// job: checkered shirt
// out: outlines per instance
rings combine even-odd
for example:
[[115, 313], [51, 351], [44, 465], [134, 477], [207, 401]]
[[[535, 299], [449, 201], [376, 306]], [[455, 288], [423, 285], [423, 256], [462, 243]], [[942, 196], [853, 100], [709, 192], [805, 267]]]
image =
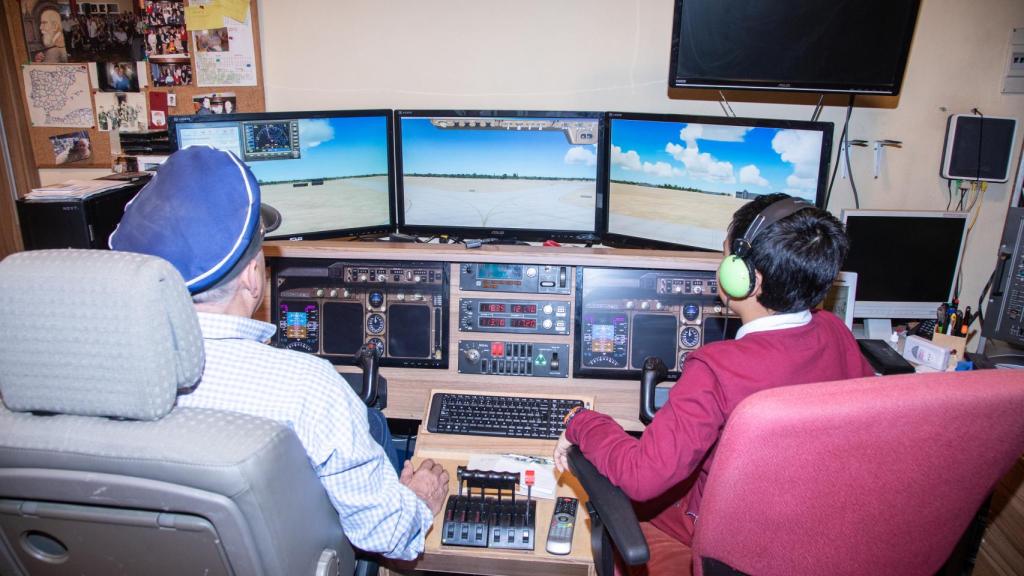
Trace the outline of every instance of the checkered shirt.
[[433, 516], [425, 502], [398, 481], [398, 477], [379, 444], [370, 436], [365, 406], [329, 362], [309, 354], [272, 347], [264, 343], [277, 331], [272, 324], [238, 316], [199, 312], [198, 316], [204, 339], [206, 362], [201, 381], [192, 393], [177, 397], [178, 406], [234, 411], [269, 418], [285, 424], [295, 431], [338, 513], [344, 532], [355, 547], [392, 558], [413, 559], [423, 551], [425, 535], [432, 523]]

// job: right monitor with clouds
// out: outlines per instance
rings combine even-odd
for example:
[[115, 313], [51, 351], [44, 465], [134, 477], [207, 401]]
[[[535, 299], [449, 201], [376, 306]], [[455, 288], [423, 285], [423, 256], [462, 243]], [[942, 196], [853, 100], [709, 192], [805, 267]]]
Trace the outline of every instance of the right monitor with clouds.
[[611, 112], [609, 116], [609, 180], [606, 239], [616, 245], [721, 250], [732, 215], [740, 206], [760, 195], [782, 192], [822, 206], [827, 185], [833, 130], [832, 123], [748, 118], [644, 114]]

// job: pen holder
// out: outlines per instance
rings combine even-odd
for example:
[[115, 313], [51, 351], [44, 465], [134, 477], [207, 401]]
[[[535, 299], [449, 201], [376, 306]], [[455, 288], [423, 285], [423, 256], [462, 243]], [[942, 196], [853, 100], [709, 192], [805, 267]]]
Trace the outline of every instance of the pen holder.
[[937, 345], [950, 350], [951, 351], [950, 364], [950, 368], [955, 367], [957, 362], [965, 359], [966, 337], [962, 337], [939, 333], [935, 332], [932, 336], [932, 342]]

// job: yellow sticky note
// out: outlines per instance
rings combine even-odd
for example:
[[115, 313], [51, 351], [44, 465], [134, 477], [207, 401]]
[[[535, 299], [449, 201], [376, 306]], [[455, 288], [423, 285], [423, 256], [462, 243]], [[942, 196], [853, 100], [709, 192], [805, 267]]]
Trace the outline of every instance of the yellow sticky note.
[[249, 0], [220, 0], [224, 15], [239, 22], [245, 22], [249, 7]]
[[210, 5], [202, 6], [185, 6], [185, 21], [187, 30], [203, 30], [221, 28], [225, 26], [223, 21], [224, 13], [222, 7], [216, 3], [211, 3]]

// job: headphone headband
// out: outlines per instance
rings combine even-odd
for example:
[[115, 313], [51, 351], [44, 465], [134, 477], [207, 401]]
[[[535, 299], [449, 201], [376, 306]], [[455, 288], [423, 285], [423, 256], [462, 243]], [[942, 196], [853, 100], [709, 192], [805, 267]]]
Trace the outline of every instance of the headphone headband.
[[752, 221], [741, 238], [732, 241], [732, 253], [739, 257], [745, 256], [757, 235], [767, 227], [805, 208], [815, 207], [802, 199], [790, 197], [774, 202], [762, 210]]

